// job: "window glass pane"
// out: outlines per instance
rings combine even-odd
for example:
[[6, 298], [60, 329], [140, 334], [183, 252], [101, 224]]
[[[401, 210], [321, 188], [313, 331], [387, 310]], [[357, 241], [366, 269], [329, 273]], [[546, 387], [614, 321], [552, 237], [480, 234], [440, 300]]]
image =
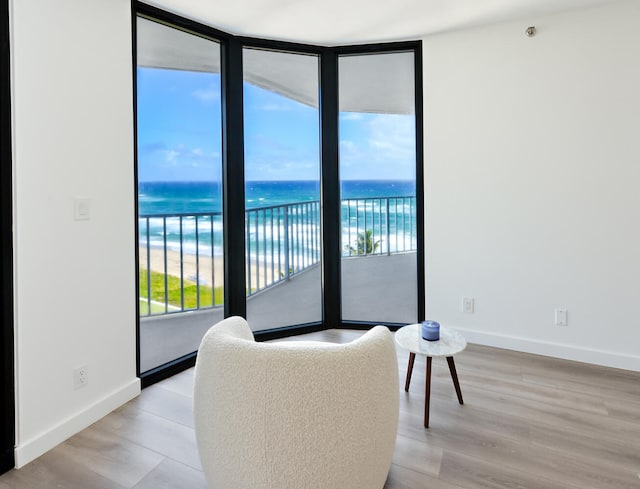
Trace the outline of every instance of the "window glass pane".
[[408, 323], [417, 321], [417, 299], [416, 162], [414, 72], [414, 52], [393, 53], [344, 56], [339, 58], [339, 118], [342, 237], [342, 320], [353, 321]]
[[244, 84], [245, 172], [245, 204], [247, 319], [255, 330], [322, 321], [321, 301], [319, 171], [318, 57], [314, 56], [252, 49], [243, 49]]
[[137, 91], [139, 280], [141, 372], [146, 371], [196, 350], [204, 332], [215, 322], [223, 317], [223, 264], [220, 51], [219, 43], [141, 18], [137, 18]]

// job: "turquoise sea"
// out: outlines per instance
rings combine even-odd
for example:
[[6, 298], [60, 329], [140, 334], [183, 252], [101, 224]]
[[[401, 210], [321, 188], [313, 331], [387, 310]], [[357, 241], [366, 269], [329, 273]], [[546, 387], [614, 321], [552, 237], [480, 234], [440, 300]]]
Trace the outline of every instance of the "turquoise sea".
[[[139, 207], [139, 215], [172, 214], [176, 213], [221, 212], [221, 185], [215, 182], [141, 182], [138, 189]], [[292, 203], [319, 200], [320, 191], [318, 181], [255, 181], [246, 183], [245, 189], [246, 209]], [[406, 196], [415, 196], [415, 182], [400, 180], [355, 180], [342, 182], [341, 195], [342, 199], [355, 199]]]
[[[199, 253], [222, 253], [221, 185], [214, 182], [141, 182], [138, 187], [139, 223], [140, 244], [144, 246], [147, 242], [153, 247], [165, 247], [177, 251], [181, 249], [187, 253], [195, 253], [197, 241]], [[415, 182], [402, 180], [355, 180], [341, 182], [343, 244], [346, 249], [354, 244], [358, 234], [367, 229], [373, 229], [374, 239], [391, 251], [405, 251], [415, 246]], [[320, 191], [318, 181], [249, 181], [245, 187], [245, 198], [248, 220], [252, 223], [249, 227], [247, 236], [250, 245], [259, 250], [260, 240], [279, 239], [285, 234], [281, 229], [273, 229], [273, 223], [265, 227], [265, 222], [277, 214], [282, 216], [284, 208], [272, 208], [296, 203], [309, 203], [305, 205], [289, 207], [289, 216], [296, 216], [295, 233], [317, 234], [319, 227], [319, 206], [311, 203], [319, 200]], [[298, 253], [318, 252], [318, 240], [310, 239], [296, 246]], [[387, 230], [387, 221], [393, 232]], [[195, 216], [201, 212], [208, 215]], [[177, 217], [161, 218], [169, 215]]]

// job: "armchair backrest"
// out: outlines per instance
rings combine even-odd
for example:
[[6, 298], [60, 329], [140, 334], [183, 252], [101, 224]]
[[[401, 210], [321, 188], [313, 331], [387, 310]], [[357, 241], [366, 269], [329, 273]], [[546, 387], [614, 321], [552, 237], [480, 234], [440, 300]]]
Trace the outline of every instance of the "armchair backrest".
[[378, 325], [353, 342], [344, 344], [301, 341], [257, 343], [246, 321], [239, 317], [230, 317], [212, 327], [203, 338], [198, 354], [195, 372], [194, 411], [197, 442], [204, 471], [210, 487], [218, 489], [382, 489], [391, 463], [397, 433], [399, 388], [396, 352], [391, 333], [384, 327]]

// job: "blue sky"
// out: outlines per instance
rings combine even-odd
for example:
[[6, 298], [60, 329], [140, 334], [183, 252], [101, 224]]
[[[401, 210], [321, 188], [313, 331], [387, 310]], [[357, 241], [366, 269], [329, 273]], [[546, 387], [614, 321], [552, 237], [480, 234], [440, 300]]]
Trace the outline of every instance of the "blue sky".
[[[138, 68], [138, 169], [140, 181], [188, 181], [221, 180], [221, 121], [220, 78], [218, 74], [144, 68]], [[245, 83], [244, 94], [245, 126], [245, 176], [247, 180], [316, 180], [319, 174], [319, 131], [318, 110], [280, 95]], [[415, 174], [414, 129], [413, 115], [340, 113], [340, 173], [342, 179], [413, 179]]]

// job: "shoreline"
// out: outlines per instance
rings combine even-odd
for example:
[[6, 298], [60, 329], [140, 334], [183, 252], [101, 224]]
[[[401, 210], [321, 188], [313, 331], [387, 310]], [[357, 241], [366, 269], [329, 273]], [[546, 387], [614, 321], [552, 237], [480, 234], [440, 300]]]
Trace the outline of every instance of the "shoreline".
[[[212, 287], [219, 287], [224, 285], [224, 259], [222, 255], [212, 256], [199, 256], [197, 261], [195, 254], [183, 253], [182, 257], [183, 267], [183, 277], [185, 281], [195, 282], [198, 277], [201, 285]], [[150, 262], [150, 267], [147, 266], [147, 247], [139, 246], [139, 270], [149, 270], [163, 274], [165, 273], [164, 258], [164, 250], [160, 248], [149, 248]], [[180, 277], [180, 253], [173, 250], [167, 250], [167, 275]], [[253, 289], [257, 288], [258, 282], [261, 288], [265, 287], [264, 267], [260, 269], [261, 273], [258, 281], [258, 266], [251, 264], [251, 285]], [[274, 276], [272, 281], [270, 261], [260, 263], [268, 266], [266, 281], [266, 286], [278, 280], [277, 264], [274, 265]], [[199, 277], [196, 276], [198, 267], [200, 272]]]

